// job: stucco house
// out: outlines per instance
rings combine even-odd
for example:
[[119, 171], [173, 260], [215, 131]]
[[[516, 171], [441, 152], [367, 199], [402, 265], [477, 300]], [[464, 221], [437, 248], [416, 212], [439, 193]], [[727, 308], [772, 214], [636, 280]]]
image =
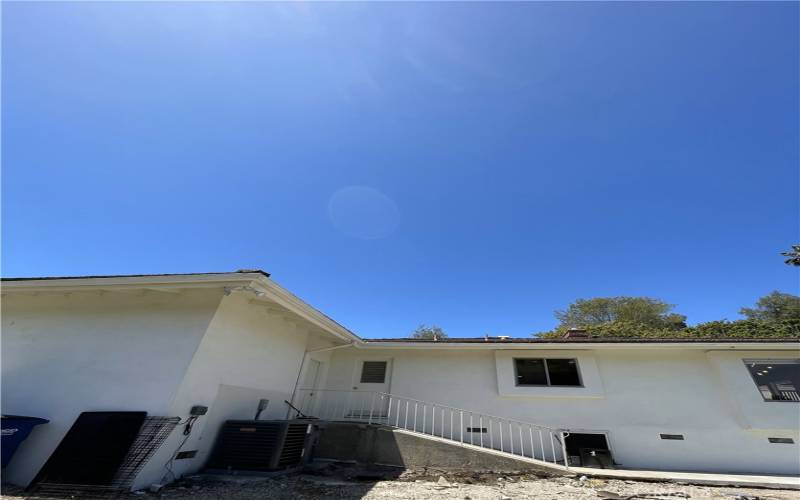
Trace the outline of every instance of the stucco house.
[[224, 421], [251, 418], [260, 401], [261, 418], [284, 419], [303, 413], [325, 420], [379, 424], [468, 446], [564, 467], [595, 465], [621, 468], [793, 475], [800, 474], [800, 346], [798, 339], [598, 339], [578, 336], [561, 339], [480, 338], [427, 341], [404, 339], [362, 339], [282, 288], [261, 271], [227, 273], [4, 279], [2, 285], [2, 413], [44, 417], [51, 422], [38, 426], [3, 471], [4, 481], [22, 485], [30, 484], [83, 411], [137, 411], [194, 425], [190, 433], [167, 432], [153, 453], [132, 472], [130, 488], [140, 488], [202, 469]]

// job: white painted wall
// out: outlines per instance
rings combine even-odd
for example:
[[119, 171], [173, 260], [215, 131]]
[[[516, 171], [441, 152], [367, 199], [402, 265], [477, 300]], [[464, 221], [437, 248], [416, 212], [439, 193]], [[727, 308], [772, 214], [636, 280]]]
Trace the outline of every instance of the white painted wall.
[[3, 471], [4, 481], [25, 485], [33, 478], [82, 411], [146, 411], [152, 415], [168, 415], [178, 386], [216, 310], [223, 290], [189, 291], [179, 294], [137, 290], [128, 292], [101, 292], [22, 294], [16, 293], [4, 295], [2, 304], [2, 413], [35, 416], [50, 419], [50, 424], [38, 426], [18, 450], [9, 466]]
[[[284, 419], [288, 412], [283, 400], [290, 400], [307, 347], [324, 348], [339, 342], [323, 333], [309, 333], [301, 319], [272, 306], [259, 305], [250, 293], [240, 292], [224, 295], [221, 288], [198, 291], [163, 292], [134, 290], [121, 292], [23, 293], [7, 294], [2, 304], [2, 413], [36, 416], [52, 420], [49, 424], [37, 427], [15, 455], [4, 475], [4, 481], [24, 485], [31, 481], [82, 411], [147, 411], [150, 416], [176, 416], [186, 420], [193, 405], [209, 406], [208, 414], [199, 418], [185, 443], [182, 425], [174, 431], [137, 477], [133, 488], [139, 488], [203, 468], [212, 450], [218, 430], [226, 419], [253, 419], [260, 398], [271, 401], [261, 419]], [[196, 458], [174, 461], [171, 474], [164, 466], [183, 441], [182, 450], [198, 450]], [[323, 362], [320, 381], [324, 384], [330, 353], [322, 352], [308, 355]]]
[[[743, 352], [709, 352], [686, 349], [598, 349], [577, 353], [586, 387], [571, 391], [513, 387], [511, 357], [564, 357], [564, 353], [548, 353], [538, 350], [497, 350], [441, 349], [349, 349], [333, 351], [326, 388], [351, 389], [359, 361], [392, 358], [391, 392], [398, 395], [559, 428], [608, 433], [614, 459], [624, 467], [675, 470], [793, 474], [800, 474], [800, 404], [763, 402], [741, 358], [798, 357], [797, 351], [747, 353]], [[794, 445], [768, 443], [767, 437], [792, 437]], [[684, 434], [685, 441], [660, 440], [659, 433]]]
[[[197, 421], [192, 433], [181, 450], [198, 450], [196, 458], [175, 461], [172, 468], [176, 476], [196, 471], [203, 467], [213, 449], [218, 431], [225, 420], [254, 418], [259, 399], [269, 399], [269, 406], [260, 419], [283, 419], [287, 415], [284, 400], [290, 400], [309, 337], [306, 330], [261, 306], [250, 303], [251, 294], [234, 293], [224, 298], [203, 339], [170, 406], [170, 414], [186, 418], [192, 405], [209, 406], [209, 413]], [[165, 443], [135, 481], [134, 488], [141, 488], [164, 479], [173, 479], [164, 466], [185, 437], [179, 428]]]

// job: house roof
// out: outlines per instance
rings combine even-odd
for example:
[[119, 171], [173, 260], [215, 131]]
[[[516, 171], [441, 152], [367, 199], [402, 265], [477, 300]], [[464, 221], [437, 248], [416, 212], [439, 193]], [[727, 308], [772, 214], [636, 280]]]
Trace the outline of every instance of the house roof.
[[402, 343], [425, 344], [593, 344], [626, 343], [642, 344], [657, 343], [749, 343], [778, 343], [795, 342], [800, 343], [800, 337], [788, 338], [706, 338], [682, 338], [678, 337], [668, 338], [640, 338], [632, 337], [618, 338], [600, 337], [566, 338], [490, 338], [449, 338], [437, 340], [427, 339], [401, 338], [362, 339], [366, 343]]
[[294, 295], [271, 279], [269, 273], [258, 269], [245, 269], [231, 272], [111, 275], [30, 277], [1, 278], [3, 292], [70, 291], [92, 289], [139, 289], [217, 287], [226, 287], [226, 290], [244, 290], [253, 292], [258, 300], [277, 304], [292, 313], [303, 318], [320, 329], [350, 343], [360, 342], [360, 338], [348, 329]]
[[196, 273], [173, 273], [151, 274], [136, 274], [114, 275], [93, 275], [71, 276], [30, 277], [0, 277], [0, 281], [4, 282], [23, 281], [67, 280], [105, 279], [110, 278], [146, 278], [192, 276], [244, 274], [260, 274], [268, 278], [271, 274], [259, 269], [244, 269], [233, 272], [218, 272]]
[[153, 274], [31, 277], [1, 278], [3, 292], [39, 290], [63, 291], [86, 288], [137, 288], [203, 286], [230, 286], [236, 288], [247, 288], [269, 301], [276, 303], [357, 347], [368, 348], [497, 348], [501, 345], [507, 348], [564, 348], [637, 347], [691, 347], [695, 348], [716, 347], [745, 348], [749, 346], [765, 348], [771, 345], [800, 345], [800, 338], [629, 338], [585, 337], [559, 338], [515, 338], [495, 337], [431, 339], [397, 338], [363, 339], [318, 310], [303, 301], [273, 281], [267, 272], [257, 269], [246, 269], [232, 272]]

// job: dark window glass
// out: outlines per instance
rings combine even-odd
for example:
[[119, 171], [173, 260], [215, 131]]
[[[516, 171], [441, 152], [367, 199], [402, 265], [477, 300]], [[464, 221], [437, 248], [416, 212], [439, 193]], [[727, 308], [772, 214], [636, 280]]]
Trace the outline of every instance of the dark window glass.
[[800, 402], [800, 360], [745, 360], [745, 364], [750, 372], [764, 400], [769, 401], [789, 401]]
[[547, 378], [545, 372], [544, 359], [515, 359], [516, 385], [547, 385]]
[[387, 365], [387, 362], [383, 361], [365, 361], [363, 364], [360, 383], [384, 383]]
[[538, 385], [547, 386], [581, 386], [580, 376], [578, 372], [577, 361], [574, 359], [554, 359], [524, 358], [514, 358], [516, 382], [516, 386], [534, 386]]
[[581, 384], [577, 367], [577, 363], [575, 359], [547, 359], [546, 363], [548, 371], [550, 385], [555, 386], [580, 386]]

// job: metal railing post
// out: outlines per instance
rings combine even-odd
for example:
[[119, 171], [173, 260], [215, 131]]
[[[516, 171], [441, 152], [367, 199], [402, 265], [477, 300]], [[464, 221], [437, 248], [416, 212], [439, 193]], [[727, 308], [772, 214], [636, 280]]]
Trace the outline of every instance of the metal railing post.
[[498, 423], [500, 434], [499, 436], [500, 440], [500, 451], [503, 452], [504, 452], [503, 440], [503, 434], [502, 421], [499, 421]]
[[454, 440], [453, 437], [453, 426], [454, 428], [453, 421], [453, 411], [451, 407], [450, 412], [450, 440]]
[[514, 451], [513, 440], [514, 439], [513, 432], [512, 423], [509, 421], [509, 429], [510, 449], [510, 453], [514, 455]]
[[560, 431], [562, 432], [560, 433], [561, 437], [562, 455], [562, 456], [564, 463], [565, 468], [569, 468], [569, 462], [567, 454], [566, 442], [565, 438], [569, 435], [569, 432]]
[[533, 436], [532, 431], [532, 426], [529, 425], [529, 433], [531, 452], [531, 458], [535, 460], [535, 453]]
[[399, 427], [400, 409], [400, 401], [398, 398], [396, 406], [396, 418], [395, 427]]
[[543, 442], [543, 438], [541, 428], [538, 428], [537, 430], [539, 437], [540, 444], [541, 450], [542, 455], [541, 456], [543, 461], [547, 461]]

